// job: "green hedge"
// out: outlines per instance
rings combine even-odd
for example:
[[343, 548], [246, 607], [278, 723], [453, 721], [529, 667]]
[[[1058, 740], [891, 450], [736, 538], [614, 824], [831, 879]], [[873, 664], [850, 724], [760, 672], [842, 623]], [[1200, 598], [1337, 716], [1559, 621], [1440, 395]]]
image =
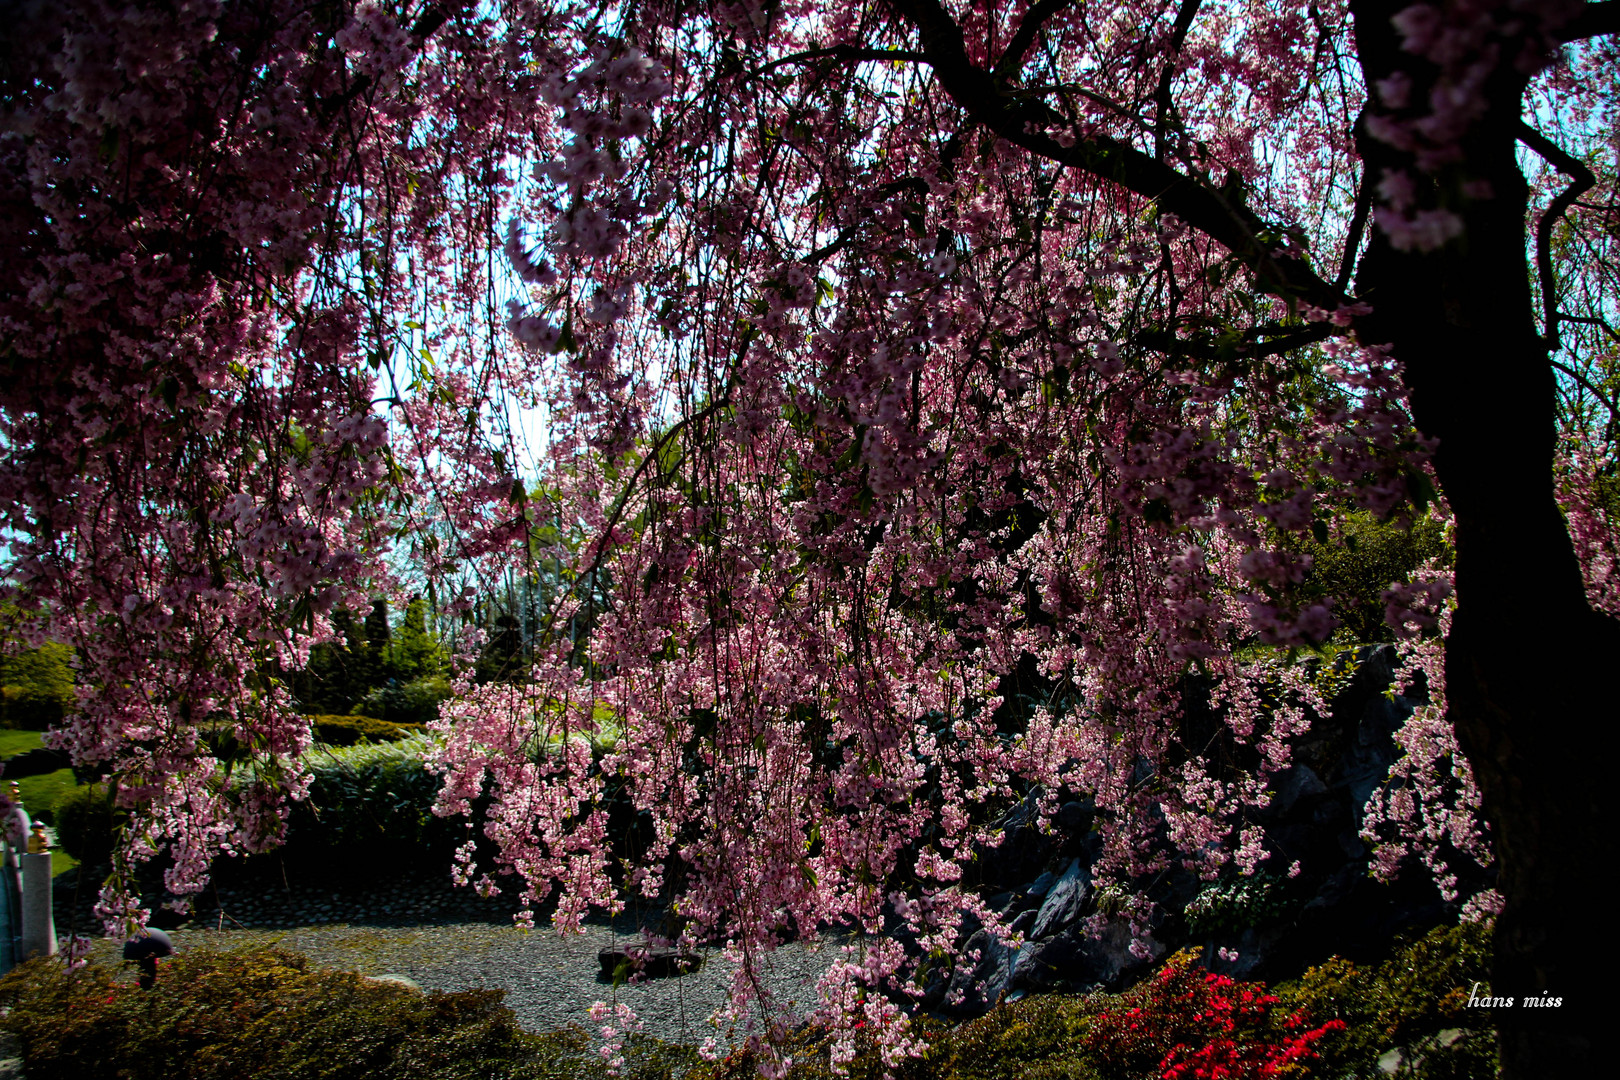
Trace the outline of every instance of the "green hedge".
[[290, 809], [287, 838], [281, 857], [315, 866], [342, 865], [355, 872], [367, 872], [380, 865], [438, 857], [446, 858], [466, 832], [463, 821], [436, 817], [430, 812], [443, 780], [421, 760], [431, 745], [426, 736], [417, 735], [391, 743], [361, 743], [351, 747], [313, 752], [305, 758], [313, 773], [307, 798]]
[[[448, 860], [455, 846], [467, 837], [463, 819], [440, 819], [430, 812], [443, 780], [421, 760], [431, 745], [426, 735], [409, 734], [394, 741], [312, 749], [304, 761], [313, 773], [307, 799], [290, 807], [286, 842], [277, 857], [326, 875], [335, 867], [343, 874], [371, 874], [382, 868], [431, 859]], [[85, 785], [68, 794], [55, 809], [60, 846], [81, 862], [100, 866], [109, 862], [114, 833], [125, 815], [114, 809], [106, 785]]]
[[310, 717], [316, 741], [333, 746], [351, 746], [363, 740], [376, 741], [396, 741], [425, 731], [424, 725], [411, 723], [397, 723], [360, 715], [315, 715]]
[[[271, 1080], [549, 1080], [605, 1078], [605, 1071], [591, 1056], [591, 1039], [578, 1027], [541, 1036], [522, 1031], [499, 990], [424, 993], [396, 984], [369, 982], [352, 973], [318, 969], [298, 954], [272, 948], [238, 951], [184, 950], [163, 964], [154, 990], [142, 991], [95, 964], [71, 974], [58, 959], [31, 960], [0, 981], [1, 1028], [19, 1036], [29, 1080]], [[632, 1077], [668, 1076], [678, 1055], [646, 1039], [633, 1049]]]
[[115, 808], [107, 785], [98, 783], [79, 786], [65, 795], [54, 807], [55, 825], [60, 846], [82, 864], [101, 866], [110, 862], [114, 837], [117, 829], [127, 816], [126, 812]]
[[1322, 1050], [1325, 1076], [1348, 1077], [1380, 1074], [1379, 1057], [1396, 1049], [1404, 1065], [1400, 1075], [1425, 1080], [1459, 1080], [1496, 1076], [1496, 1050], [1490, 1010], [1467, 1006], [1471, 986], [1489, 987], [1490, 931], [1475, 923], [1439, 928], [1402, 949], [1382, 964], [1360, 968], [1341, 958], [1332, 959], [1277, 989], [1287, 1006], [1307, 1009], [1313, 1017], [1342, 1019], [1347, 1027], [1323, 1041]]

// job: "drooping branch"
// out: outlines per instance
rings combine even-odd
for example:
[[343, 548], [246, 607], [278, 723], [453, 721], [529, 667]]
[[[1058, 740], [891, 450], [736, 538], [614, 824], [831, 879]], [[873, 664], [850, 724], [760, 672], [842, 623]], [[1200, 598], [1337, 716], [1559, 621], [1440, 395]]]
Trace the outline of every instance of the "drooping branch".
[[845, 43], [830, 47], [804, 50], [778, 58], [749, 72], [747, 78], [757, 78], [783, 66], [829, 59], [848, 64], [885, 61], [919, 62], [925, 58], [920, 54], [909, 50], [863, 48]]
[[[413, 50], [419, 51], [429, 38], [440, 29], [453, 15], [469, 6], [469, 0], [449, 0], [449, 2], [431, 4], [418, 19], [409, 32]], [[375, 81], [371, 75], [361, 75], [340, 94], [328, 101], [323, 108], [324, 119], [329, 121], [370, 89]]]
[[1065, 147], [1045, 132], [1055, 127], [1068, 127], [1068, 120], [1045, 103], [1009, 96], [991, 73], [979, 68], [968, 58], [962, 30], [937, 0], [888, 0], [894, 12], [917, 30], [922, 50], [946, 93], [973, 119], [1006, 140], [1044, 158], [1084, 171], [1147, 198], [1225, 247], [1255, 274], [1260, 288], [1291, 303], [1304, 302], [1329, 311], [1348, 304], [1350, 299], [1314, 272], [1302, 257], [1277, 257], [1263, 235], [1270, 231], [1266, 223], [1240, 202], [1122, 142], [1100, 135], [1079, 139]]
[[1544, 310], [1544, 338], [1551, 350], [1559, 349], [1558, 323], [1561, 317], [1558, 308], [1556, 281], [1551, 255], [1551, 233], [1553, 228], [1579, 196], [1595, 184], [1595, 178], [1587, 167], [1544, 135], [1526, 123], [1520, 123], [1519, 139], [1573, 181], [1553, 200], [1537, 224], [1537, 265]]

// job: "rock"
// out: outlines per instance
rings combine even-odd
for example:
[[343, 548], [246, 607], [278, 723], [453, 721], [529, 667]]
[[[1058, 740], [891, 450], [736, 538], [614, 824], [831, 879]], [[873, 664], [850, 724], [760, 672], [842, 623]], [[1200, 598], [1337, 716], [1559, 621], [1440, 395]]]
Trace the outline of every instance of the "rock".
[[1166, 953], [1167, 947], [1150, 937], [1145, 941], [1146, 955], [1140, 957], [1131, 952], [1131, 933], [1127, 921], [1111, 918], [1104, 925], [1100, 937], [1089, 937], [1083, 924], [1071, 926], [1052, 940], [1027, 944], [1017, 963], [1012, 985], [1019, 988], [1081, 990], [1099, 988], [1114, 990], [1122, 988], [1130, 979]]
[[1044, 834], [1037, 828], [1039, 789], [1035, 789], [1006, 812], [996, 823], [1001, 833], [1001, 842], [995, 847], [976, 848], [975, 875], [977, 887], [1006, 889], [1012, 883], [1028, 881], [1039, 875], [1062, 837]]
[[695, 951], [653, 946], [637, 942], [628, 942], [598, 951], [598, 959], [604, 976], [610, 979], [641, 976], [651, 978], [695, 972], [703, 966], [703, 956]]
[[1031, 939], [1040, 939], [1055, 933], [1078, 918], [1091, 891], [1089, 870], [1083, 867], [1079, 859], [1073, 859], [1061, 877], [1048, 890], [1030, 932]]
[[398, 974], [383, 974], [385, 975], [363, 977], [363, 981], [374, 984], [395, 985], [414, 991], [421, 992], [421, 986], [414, 980], [406, 976]]
[[1298, 763], [1286, 770], [1277, 782], [1273, 805], [1278, 812], [1285, 814], [1293, 808], [1300, 798], [1324, 794], [1329, 790], [1327, 786], [1310, 766], [1303, 763]]
[[20, 1040], [14, 1032], [0, 1032], [0, 1080], [22, 1080], [24, 1075], [23, 1064], [23, 1048]]
[[1094, 817], [1094, 810], [1089, 804], [1078, 801], [1071, 801], [1064, 804], [1059, 810], [1054, 820], [1057, 827], [1067, 834], [1073, 836], [1083, 835], [1089, 831]]
[[1025, 894], [1033, 898], [1044, 898], [1061, 876], [1052, 871], [1046, 871], [1024, 889]]
[[966, 970], [959, 969], [954, 972], [939, 1008], [945, 1015], [963, 1018], [981, 1016], [994, 1006], [1009, 985], [1018, 951], [982, 928], [969, 937], [963, 948], [964, 956], [978, 950], [981, 957]]

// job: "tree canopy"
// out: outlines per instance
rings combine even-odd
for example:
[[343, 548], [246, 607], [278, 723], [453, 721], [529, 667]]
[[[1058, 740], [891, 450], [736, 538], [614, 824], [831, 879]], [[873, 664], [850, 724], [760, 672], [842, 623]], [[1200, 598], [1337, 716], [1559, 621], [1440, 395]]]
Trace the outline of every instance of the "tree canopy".
[[[104, 762], [132, 816], [127, 858], [102, 895], [108, 919], [136, 918], [126, 861], [167, 850], [178, 903], [200, 890], [213, 854], [275, 842], [310, 734], [288, 684], [376, 596], [429, 589], [452, 621], [507, 573], [549, 583], [517, 678], [475, 679], [480, 631], [469, 628], [442, 725], [446, 813], [492, 791], [489, 829], [531, 912], [556, 886], [560, 926], [635, 894], [677, 897], [691, 934], [735, 941], [747, 956], [827, 923], [865, 927], [873, 943], [823, 984], [832, 1023], [899, 1017], [908, 961], [884, 929], [904, 921], [929, 948], [955, 949], [965, 913], [995, 920], [959, 879], [1011, 788], [1089, 796], [1105, 846], [1098, 870], [1126, 888], [1167, 866], [1252, 872], [1272, 855], [1254, 817], [1322, 701], [1293, 658], [1346, 626], [1372, 636], [1367, 584], [1339, 553], [1377, 524], [1409, 545], [1376, 597], [1389, 633], [1411, 642], [1438, 704], [1421, 719], [1458, 782], [1408, 808], [1414, 836], [1481, 804], [1490, 845], [1457, 824], [1457, 847], [1497, 862], [1497, 989], [1573, 979], [1567, 907], [1595, 850], [1612, 849], [1597, 808], [1609, 732], [1579, 727], [1609, 702], [1599, 674], [1618, 641], [1611, 466], [1616, 394], [1616, 3], [1244, 0], [711, 2], [304, 3], [292, 0], [11, 1], [0, 69], [0, 440], [10, 594], [34, 630], [76, 647], [89, 692], [56, 738], [82, 762]], [[1570, 1010], [1546, 1024], [1503, 1028], [1510, 1075], [1578, 1072], [1591, 1052]], [[1181, 739], [1188, 676], [1204, 678], [1247, 767]], [[606, 828], [609, 790], [650, 817], [653, 840], [620, 870]], [[227, 724], [259, 760], [251, 785], [228, 786], [198, 733]], [[1142, 937], [1153, 913], [1139, 894], [1122, 913]], [[886, 1023], [888, 1054], [913, 1048], [904, 1023]]]

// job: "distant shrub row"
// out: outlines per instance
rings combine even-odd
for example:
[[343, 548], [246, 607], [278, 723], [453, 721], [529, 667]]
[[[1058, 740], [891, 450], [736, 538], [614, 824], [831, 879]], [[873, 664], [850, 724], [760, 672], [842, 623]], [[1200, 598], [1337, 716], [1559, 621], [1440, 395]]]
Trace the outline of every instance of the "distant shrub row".
[[[398, 724], [384, 726], [401, 730], [383, 733], [384, 722], [353, 717], [321, 718], [318, 727], [329, 727], [327, 719], [366, 720], [366, 724], [336, 725], [340, 730], [360, 732], [357, 738], [368, 739], [381, 734], [393, 741], [337, 743], [312, 750], [305, 760], [313, 775], [307, 798], [290, 808], [286, 843], [279, 851], [279, 859], [324, 874], [334, 866], [348, 874], [366, 874], [381, 867], [425, 860], [447, 861], [455, 846], [466, 838], [465, 820], [436, 818], [431, 811], [442, 780], [422, 762], [431, 744], [427, 736]], [[104, 784], [80, 786], [59, 804], [56, 811], [59, 844], [82, 863], [99, 866], [109, 862], [114, 836], [123, 819]]]
[[398, 723], [360, 715], [316, 715], [310, 717], [316, 741], [333, 746], [351, 746], [362, 740], [383, 741], [394, 741], [426, 731], [424, 725], [413, 723]]

